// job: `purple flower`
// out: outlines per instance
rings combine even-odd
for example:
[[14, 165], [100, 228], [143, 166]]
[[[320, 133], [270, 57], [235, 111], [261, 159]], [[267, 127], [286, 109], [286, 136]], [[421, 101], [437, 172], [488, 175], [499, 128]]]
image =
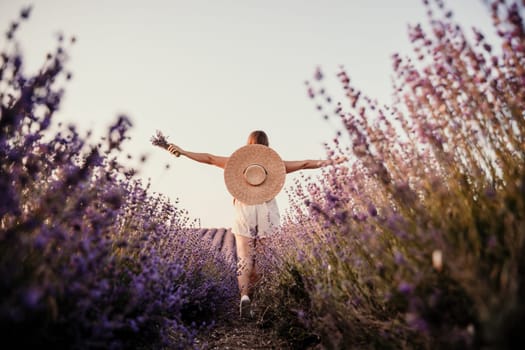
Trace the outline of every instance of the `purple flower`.
[[354, 220], [360, 222], [366, 221], [367, 219], [367, 215], [361, 212], [359, 212], [355, 214], [354, 213], [353, 218]]
[[413, 328], [415, 330], [419, 332], [428, 332], [429, 328], [427, 322], [417, 314], [410, 313], [406, 315], [406, 320], [409, 326]]
[[396, 250], [394, 253], [394, 260], [396, 264], [400, 265], [405, 263], [406, 262], [404, 258], [403, 254]]
[[315, 80], [319, 81], [323, 79], [323, 74], [320, 68], [321, 67], [317, 67], [314, 75]]
[[407, 295], [412, 293], [413, 291], [413, 286], [410, 284], [404, 281], [402, 281], [398, 286], [398, 291], [403, 294]]
[[33, 287], [29, 287], [24, 293], [23, 299], [26, 306], [30, 308], [35, 308], [42, 297], [43, 293], [42, 289], [38, 287], [34, 286]]
[[28, 6], [21, 10], [20, 17], [23, 19], [28, 19], [30, 15], [32, 8], [32, 6]]
[[377, 211], [376, 207], [372, 204], [370, 203], [368, 206], [368, 211], [369, 215], [373, 217], [377, 216]]
[[166, 135], [165, 137], [160, 130], [157, 130], [155, 135], [151, 138], [151, 141], [152, 145], [157, 146], [163, 148], [167, 148], [169, 145]]

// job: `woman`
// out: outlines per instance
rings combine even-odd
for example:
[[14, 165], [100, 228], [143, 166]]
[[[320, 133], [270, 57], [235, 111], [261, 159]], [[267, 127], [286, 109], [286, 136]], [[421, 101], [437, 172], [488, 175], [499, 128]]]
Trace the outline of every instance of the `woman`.
[[[280, 223], [279, 211], [274, 197], [257, 204], [247, 204], [234, 197], [234, 203], [236, 215], [232, 230], [235, 238], [237, 255], [237, 262], [238, 284], [241, 296], [240, 313], [242, 318], [251, 317], [250, 299], [254, 283], [258, 278], [255, 254], [255, 247], [264, 241], [264, 238], [274, 234]], [[216, 166], [225, 169], [230, 158], [206, 153], [198, 153], [185, 150], [171, 143], [168, 147], [168, 151], [176, 156], [183, 155], [195, 161]], [[338, 164], [346, 159], [341, 158], [334, 161], [330, 160], [317, 160], [283, 161], [285, 174], [304, 169], [316, 169], [331, 164]], [[261, 145], [269, 147], [268, 136], [262, 131], [258, 130], [251, 133], [248, 138], [247, 145]]]

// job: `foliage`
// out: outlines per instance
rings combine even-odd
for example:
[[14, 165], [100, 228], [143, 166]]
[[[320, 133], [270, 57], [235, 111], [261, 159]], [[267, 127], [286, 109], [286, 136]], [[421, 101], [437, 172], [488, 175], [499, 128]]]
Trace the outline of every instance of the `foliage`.
[[227, 300], [236, 292], [233, 268], [207, 244], [193, 236], [187, 214], [161, 195], [154, 194], [134, 175], [135, 171], [124, 166], [117, 160], [132, 123], [128, 117], [120, 116], [99, 144], [90, 144], [90, 135], [81, 136], [74, 126], [53, 125], [52, 121], [64, 95], [63, 85], [72, 77], [66, 68], [68, 58], [66, 47], [69, 43], [61, 35], [56, 51], [49, 54], [42, 68], [32, 77], [23, 73], [23, 57], [16, 39], [17, 28], [29, 17], [31, 8], [26, 8], [10, 28], [0, 64], [0, 324], [4, 342], [21, 348], [40, 347], [88, 349], [97, 348], [180, 348], [197, 347], [194, 341], [197, 331], [213, 324], [213, 315], [223, 309]]
[[325, 116], [342, 121], [343, 129], [330, 148], [330, 154], [343, 154], [354, 160], [349, 166], [333, 167], [315, 182], [297, 183], [293, 197], [294, 212], [289, 217], [282, 237], [275, 239], [270, 249], [265, 284], [267, 294], [261, 296], [270, 305], [265, 317], [269, 324], [281, 329], [280, 317], [300, 331], [295, 339], [299, 345], [306, 339], [318, 339], [325, 348], [424, 348], [506, 348], [525, 339], [519, 328], [525, 318], [525, 168], [525, 29], [522, 20], [524, 4], [493, 1], [487, 5], [500, 41], [498, 47], [490, 45], [477, 28], [470, 39], [441, 1], [424, 2], [428, 12], [428, 28], [418, 24], [408, 30], [414, 49], [414, 58], [393, 55], [394, 83], [394, 101], [391, 106], [382, 106], [351, 85], [349, 74], [343, 69], [337, 74], [346, 99], [335, 104], [323, 85], [323, 73], [319, 70], [307, 90]]

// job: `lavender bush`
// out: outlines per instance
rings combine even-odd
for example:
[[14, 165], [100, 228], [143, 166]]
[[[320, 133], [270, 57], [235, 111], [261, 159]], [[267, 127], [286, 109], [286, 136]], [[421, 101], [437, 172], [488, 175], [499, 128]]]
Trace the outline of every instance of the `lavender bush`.
[[317, 342], [327, 348], [411, 348], [432, 349], [507, 348], [525, 341], [521, 326], [525, 320], [525, 96], [525, 28], [522, 20], [525, 4], [516, 2], [491, 1], [487, 6], [499, 38], [497, 45], [489, 44], [482, 32], [474, 28], [471, 35], [456, 23], [442, 1], [424, 1], [428, 14], [428, 26], [414, 25], [408, 31], [414, 50], [413, 56], [393, 55], [394, 83], [394, 103], [390, 106], [381, 106], [352, 85], [348, 73], [343, 69], [337, 74], [346, 99], [336, 103], [326, 92], [322, 71], [317, 71], [315, 81], [308, 84], [309, 94], [327, 117], [341, 120], [343, 127], [341, 134], [330, 147], [330, 154], [342, 153], [355, 161], [345, 167], [332, 168], [314, 182], [298, 183], [293, 196], [294, 211], [288, 217], [283, 236], [276, 239], [269, 253], [265, 287], [268, 292], [260, 296], [270, 305], [262, 320], [302, 347]]
[[236, 292], [233, 269], [205, 243], [192, 236], [192, 225], [185, 211], [178, 208], [162, 195], [154, 194], [134, 175], [135, 171], [124, 166], [117, 160], [131, 122], [126, 116], [120, 116], [100, 143], [91, 143], [89, 133], [83, 136], [72, 126], [53, 125], [52, 120], [64, 95], [64, 85], [71, 75], [66, 69], [68, 41], [61, 37], [55, 51], [49, 55], [38, 73], [30, 77], [23, 72], [23, 57], [16, 39], [17, 28], [29, 17], [31, 8], [26, 8], [8, 30], [0, 64], [0, 324], [3, 342], [20, 348], [45, 347], [75, 349], [114, 348], [185, 348], [198, 347], [194, 338], [198, 330], [213, 325], [213, 317]]

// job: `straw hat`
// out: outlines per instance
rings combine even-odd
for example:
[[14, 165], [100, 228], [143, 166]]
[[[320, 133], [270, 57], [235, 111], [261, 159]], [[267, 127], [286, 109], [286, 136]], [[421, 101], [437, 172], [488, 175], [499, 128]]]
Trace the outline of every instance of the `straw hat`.
[[224, 172], [224, 177], [227, 189], [232, 195], [235, 198], [241, 202], [250, 205], [259, 204], [273, 199], [280, 191], [284, 185], [286, 172], [284, 163], [278, 154], [272, 149], [264, 145], [256, 144], [250, 144], [240, 148], [233, 153], [226, 164]]

